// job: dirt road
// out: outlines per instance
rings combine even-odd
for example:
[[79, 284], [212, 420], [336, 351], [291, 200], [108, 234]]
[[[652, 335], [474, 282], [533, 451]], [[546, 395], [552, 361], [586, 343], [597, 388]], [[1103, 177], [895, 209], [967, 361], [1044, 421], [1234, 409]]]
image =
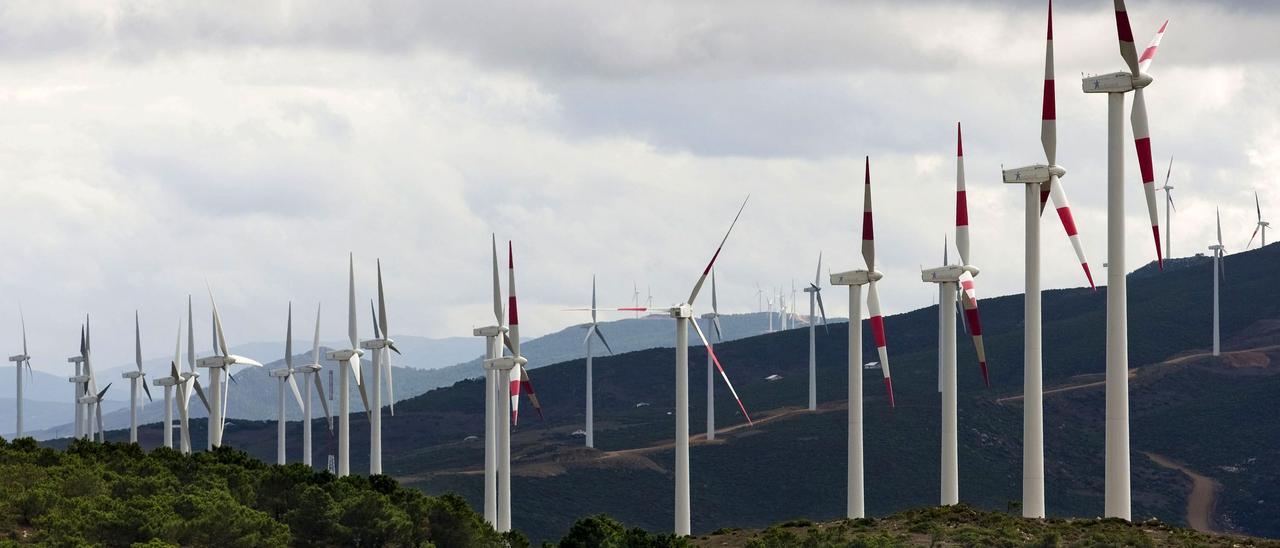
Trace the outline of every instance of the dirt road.
[[1181, 472], [1192, 480], [1193, 484], [1192, 490], [1188, 497], [1186, 513], [1186, 519], [1189, 526], [1198, 531], [1209, 533], [1214, 532], [1212, 514], [1217, 494], [1221, 487], [1217, 482], [1163, 456], [1148, 452], [1143, 452], [1147, 457], [1161, 467]]

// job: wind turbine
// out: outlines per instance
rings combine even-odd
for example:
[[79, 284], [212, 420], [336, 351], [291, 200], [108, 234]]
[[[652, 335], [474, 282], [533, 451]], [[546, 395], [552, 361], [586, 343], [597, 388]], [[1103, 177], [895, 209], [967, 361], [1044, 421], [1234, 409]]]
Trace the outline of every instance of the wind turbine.
[[301, 409], [305, 406], [293, 375], [296, 371], [293, 366], [292, 349], [292, 309], [290, 301], [288, 308], [285, 355], [285, 367], [272, 370], [268, 374], [278, 380], [278, 394], [277, 409], [278, 413], [277, 436], [277, 463], [283, 465], [287, 463], [286, 440], [285, 386], [288, 385], [292, 392], [296, 402]]
[[1045, 518], [1044, 470], [1041, 297], [1040, 262], [1040, 216], [1043, 191], [1047, 189], [1091, 287], [1093, 281], [1060, 178], [1065, 176], [1065, 170], [1056, 164], [1056, 114], [1052, 12], [1052, 0], [1049, 8], [1042, 110], [1041, 141], [1048, 163], [1002, 171], [1005, 184], [1023, 185], [1025, 192], [1025, 273], [1024, 312], [1024, 370], [1022, 506], [1023, 516], [1029, 518]]
[[638, 318], [639, 314], [639, 304], [640, 292], [638, 291], [638, 287], [633, 280], [633, 301], [632, 306], [637, 309], [635, 313], [635, 318]]
[[[498, 476], [498, 433], [501, 414], [498, 410], [498, 402], [504, 397], [499, 392], [501, 386], [496, 371], [489, 365], [491, 361], [502, 356], [502, 339], [508, 330], [503, 324], [503, 309], [496, 244], [496, 235], [491, 235], [492, 257], [492, 276], [494, 325], [473, 329], [473, 335], [486, 338], [486, 351], [484, 364], [485, 380], [485, 481], [484, 514], [486, 522], [496, 527], [498, 522], [497, 486]], [[638, 300], [638, 289], [633, 297]]]
[[1166, 203], [1165, 228], [1165, 236], [1166, 240], [1164, 252], [1168, 256], [1172, 257], [1171, 234], [1171, 212], [1177, 210], [1172, 195], [1172, 191], [1176, 188], [1169, 184], [1173, 159], [1171, 155], [1166, 174], [1166, 179], [1163, 186], [1157, 190], [1165, 191]]
[[[513, 401], [518, 403], [519, 375], [514, 382], [511, 378], [512, 371], [522, 367], [527, 361], [520, 353], [519, 328], [513, 254], [513, 246], [509, 241], [508, 256], [509, 277], [508, 282], [508, 341], [512, 356], [501, 356], [500, 347], [494, 358], [485, 360], [484, 365], [487, 371], [497, 371], [497, 380], [498, 390], [506, 389], [516, 397], [497, 397], [496, 422], [497, 468], [496, 489], [497, 498], [496, 519], [496, 531], [506, 532], [511, 530], [510, 501], [510, 431], [515, 411], [512, 407]], [[495, 296], [498, 295], [498, 286], [495, 282]]]
[[[593, 338], [598, 339], [603, 344], [610, 354], [614, 353], [600, 330], [597, 317], [597, 302], [596, 281], [593, 275], [592, 280], [591, 309], [591, 323], [588, 327], [584, 342], [586, 348], [585, 369], [586, 376], [585, 385], [585, 447], [594, 448], [593, 375]], [[635, 312], [638, 317], [639, 307], [635, 306]]]
[[18, 355], [10, 356], [9, 361], [14, 362], [16, 366], [16, 422], [15, 439], [23, 437], [24, 432], [23, 423], [23, 378], [22, 373], [24, 365], [28, 371], [28, 376], [32, 376], [25, 329], [25, 318], [20, 308], [20, 319], [22, 327], [22, 353]]
[[85, 343], [85, 332], [83, 324], [80, 330], [80, 346], [78, 355], [67, 358], [67, 362], [73, 364], [75, 375], [68, 378], [73, 387], [74, 426], [75, 438], [80, 439], [87, 437], [88, 426], [86, 408], [80, 399], [87, 391], [86, 384], [88, 380], [88, 376], [84, 369], [86, 352]]
[[295, 370], [302, 374], [303, 378], [303, 465], [312, 466], [312, 385], [316, 388], [324, 413], [329, 433], [333, 431], [333, 423], [331, 414], [329, 410], [323, 384], [317, 376], [323, 367], [320, 362], [319, 344], [320, 340], [320, 316], [321, 308], [319, 302], [317, 305], [315, 330], [311, 355], [312, 363], [300, 366]]
[[957, 123], [957, 160], [956, 241], [962, 265], [947, 265], [922, 271], [923, 282], [939, 283], [940, 289], [940, 315], [942, 322], [942, 337], [939, 343], [939, 352], [942, 357], [942, 428], [941, 461], [941, 505], [953, 505], [959, 503], [956, 357], [956, 337], [955, 314], [950, 313], [956, 306], [958, 292], [970, 334], [973, 338], [984, 383], [990, 386], [973, 277], [981, 271], [969, 261], [967, 194], [964, 178], [962, 137]]
[[1144, 89], [1154, 81], [1147, 73], [1168, 22], [1162, 25], [1153, 40], [1140, 57], [1137, 52], [1124, 0], [1114, 0], [1120, 52], [1129, 71], [1086, 77], [1081, 81], [1084, 93], [1106, 93], [1108, 97], [1108, 261], [1105, 442], [1104, 517], [1131, 518], [1129, 444], [1127, 301], [1124, 219], [1124, 156], [1122, 149], [1124, 126], [1122, 119], [1126, 92], [1134, 92], [1131, 121], [1148, 213], [1152, 227], [1158, 266], [1163, 266], [1155, 199], [1154, 171]]
[[209, 368], [212, 393], [212, 401], [209, 417], [209, 449], [222, 446], [222, 438], [228, 399], [227, 387], [221, 376], [229, 373], [229, 366], [240, 365], [255, 367], [264, 367], [261, 363], [249, 358], [229, 353], [215, 300], [210, 288], [209, 292], [212, 311], [214, 334], [216, 349], [215, 355], [197, 360], [197, 367]]
[[758, 282], [756, 282], [757, 291], [755, 295], [758, 301], [758, 312], [764, 312], [763, 299], [763, 291], [760, 287]]
[[1217, 244], [1209, 246], [1214, 255], [1213, 308], [1213, 356], [1220, 356], [1220, 335], [1219, 331], [1220, 301], [1219, 289], [1220, 281], [1225, 279], [1225, 271], [1223, 265], [1225, 250], [1222, 240], [1220, 213], [1216, 211]]
[[1266, 247], [1266, 231], [1269, 226], [1269, 222], [1263, 220], [1261, 215], [1260, 204], [1257, 193], [1255, 191], [1255, 204], [1257, 212], [1257, 221], [1255, 226], [1255, 230], [1246, 246], [1246, 249], [1251, 246], [1253, 240], [1261, 231], [1260, 247]]
[[[708, 351], [706, 383], [707, 391], [706, 440], [715, 440], [714, 385], [714, 364], [711, 358], [712, 354]], [[721, 327], [719, 319], [715, 272], [713, 268], [711, 273], [712, 311], [704, 314], [700, 317], [708, 321], [710, 328], [714, 331], [718, 343], [723, 341]]]
[[676, 321], [676, 366], [675, 371], [676, 387], [675, 478], [675, 518], [674, 531], [677, 536], [688, 536], [691, 530], [689, 462], [689, 413], [688, 390], [688, 327], [692, 325], [729, 388], [749, 424], [751, 420], [731, 384], [714, 351], [696, 321], [689, 321], [694, 317], [693, 304], [746, 203], [745, 199], [728, 231], [685, 302], [670, 308], [669, 313]]
[[178, 371], [178, 365], [180, 357], [181, 343], [182, 321], [180, 316], [178, 327], [178, 333], [174, 357], [171, 363], [170, 374], [166, 376], [161, 376], [152, 380], [152, 384], [163, 388], [164, 400], [164, 418], [162, 426], [162, 445], [167, 448], [173, 449], [173, 410], [175, 406], [174, 397], [174, 388], [178, 387], [180, 398], [182, 394], [180, 385], [182, 381]]
[[830, 274], [831, 285], [849, 285], [850, 320], [848, 330], [848, 401], [847, 480], [846, 491], [847, 505], [846, 516], [850, 519], [865, 518], [864, 486], [862, 348], [862, 327], [861, 289], [863, 285], [869, 285], [868, 304], [870, 315], [869, 322], [880, 359], [880, 364], [891, 408], [894, 402], [883, 319], [880, 309], [876, 282], [883, 278], [883, 274], [875, 270], [874, 238], [869, 161], [867, 156], [865, 172], [862, 253], [867, 269]]
[[145, 373], [142, 368], [142, 360], [140, 336], [140, 325], [137, 311], [135, 311], [135, 360], [136, 370], [123, 372], [122, 377], [130, 380], [130, 443], [138, 443], [138, 424], [137, 420], [138, 402], [138, 385], [141, 384], [146, 394], [148, 401], [153, 401], [150, 391], [145, 378]]
[[809, 410], [817, 410], [816, 354], [816, 330], [815, 301], [821, 313], [824, 328], [827, 322], [821, 295], [821, 286], [820, 288], [822, 256], [820, 251], [814, 282], [804, 289], [804, 292], [809, 294], [809, 302], [810, 306], [809, 319]]
[[88, 317], [87, 315], [82, 342], [81, 353], [88, 379], [86, 384], [87, 392], [78, 399], [84, 404], [88, 414], [88, 436], [91, 442], [96, 432], [101, 442], [105, 442], [105, 432], [101, 406], [101, 402], [112, 384], [110, 383], [99, 392], [96, 382], [96, 378], [91, 363], [91, 336]]
[[370, 380], [371, 401], [369, 406], [370, 436], [370, 474], [382, 474], [381, 432], [382, 380], [386, 379], [390, 412], [394, 417], [394, 394], [392, 388], [392, 375], [388, 350], [400, 354], [389, 334], [386, 304], [379, 259], [377, 263], [377, 294], [378, 304], [374, 324], [375, 337], [361, 342], [361, 348], [372, 353], [372, 369], [365, 378]]
[[369, 407], [360, 374], [360, 358], [364, 353], [360, 348], [357, 329], [357, 317], [355, 301], [354, 262], [352, 253], [349, 257], [349, 296], [348, 319], [348, 336], [350, 348], [329, 351], [326, 355], [327, 359], [339, 362], [338, 457], [337, 476], [342, 477], [350, 474], [349, 440], [350, 436], [350, 375], [354, 375], [362, 400], [367, 411]]
[[179, 325], [178, 342], [175, 347], [175, 354], [171, 370], [171, 375], [182, 379], [178, 385], [180, 440], [180, 451], [184, 454], [190, 454], [192, 450], [189, 420], [190, 399], [193, 393], [198, 395], [209, 417], [213, 416], [213, 408], [210, 404], [198, 379], [199, 374], [196, 368], [197, 361], [195, 357], [194, 338], [194, 325], [192, 299], [189, 294], [188, 298], [187, 347], [187, 371], [177, 372], [177, 365], [180, 361], [181, 321]]

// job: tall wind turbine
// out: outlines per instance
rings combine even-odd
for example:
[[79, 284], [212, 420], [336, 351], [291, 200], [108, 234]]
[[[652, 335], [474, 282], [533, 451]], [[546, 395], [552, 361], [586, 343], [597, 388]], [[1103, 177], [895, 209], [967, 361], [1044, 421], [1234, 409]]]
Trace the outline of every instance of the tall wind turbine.
[[[714, 363], [711, 358], [712, 354], [708, 351], [706, 381], [707, 393], [706, 440], [714, 440], [716, 432], [714, 406]], [[721, 325], [719, 320], [718, 301], [714, 268], [711, 273], [712, 311], [704, 314], [700, 317], [707, 321], [714, 332], [718, 343], [723, 341]]]
[[1263, 220], [1261, 215], [1260, 204], [1257, 193], [1255, 191], [1255, 204], [1257, 212], [1257, 221], [1255, 226], [1255, 230], [1251, 236], [1246, 248], [1250, 247], [1254, 238], [1258, 236], [1260, 230], [1261, 234], [1260, 247], [1266, 247], [1266, 231], [1269, 226], [1269, 222]]
[[[485, 361], [485, 369], [496, 371], [499, 390], [508, 389], [515, 397], [498, 397], [497, 408], [497, 468], [496, 489], [497, 497], [496, 520], [496, 531], [506, 532], [511, 530], [510, 501], [510, 433], [514, 411], [512, 407], [513, 400], [518, 402], [519, 386], [519, 371], [527, 361], [520, 353], [519, 325], [514, 271], [513, 246], [509, 241], [508, 256], [508, 343], [512, 354], [508, 356], [499, 355]], [[515, 381], [510, 377], [513, 371], [517, 371]]]
[[1217, 244], [1209, 246], [1214, 255], [1213, 304], [1213, 356], [1220, 356], [1220, 333], [1219, 329], [1220, 307], [1220, 292], [1219, 287], [1222, 279], [1226, 278], [1223, 264], [1225, 249], [1223, 244], [1220, 217], [1220, 213], [1216, 211]]
[[178, 332], [174, 356], [171, 362], [170, 374], [166, 376], [161, 376], [152, 380], [152, 384], [163, 388], [164, 404], [162, 430], [162, 445], [167, 448], [173, 449], [173, 411], [175, 407], [174, 390], [177, 386], [181, 398], [181, 379], [178, 369], [178, 364], [180, 359], [182, 323], [181, 316], [178, 323]]
[[[585, 369], [585, 447], [594, 448], [593, 373], [593, 339], [598, 339], [610, 354], [614, 353], [599, 328], [597, 313], [597, 302], [596, 281], [593, 275], [592, 280], [591, 307], [591, 323], [588, 327], [584, 342], [586, 348]], [[638, 305], [633, 307], [638, 316], [639, 310]]]
[[[193, 394], [198, 396], [206, 410], [207, 416], [213, 417], [213, 408], [210, 404], [200, 383], [194, 344], [194, 326], [192, 298], [189, 294], [188, 298], [187, 347], [186, 361], [187, 370], [175, 375], [181, 378], [181, 382], [178, 386], [180, 437], [180, 451], [184, 454], [190, 454], [192, 449], [189, 420], [190, 401]], [[180, 341], [175, 348], [174, 366], [180, 362]], [[181, 332], [181, 322], [178, 330]], [[179, 342], [181, 337], [179, 333]]]
[[100, 391], [97, 387], [96, 378], [91, 363], [91, 334], [87, 315], [82, 343], [82, 356], [88, 378], [86, 384], [87, 392], [78, 400], [85, 405], [88, 412], [88, 429], [90, 442], [94, 439], [96, 433], [100, 441], [105, 443], [105, 431], [101, 407], [101, 403], [112, 383], [110, 383]]
[[1172, 191], [1176, 188], [1169, 184], [1173, 159], [1171, 155], [1166, 174], [1166, 179], [1163, 186], [1158, 189], [1165, 192], [1166, 201], [1165, 230], [1165, 237], [1166, 241], [1164, 251], [1166, 255], [1172, 257], [1173, 255], [1171, 243], [1171, 213], [1177, 209], [1172, 196]]
[[1029, 518], [1045, 518], [1044, 471], [1041, 298], [1040, 261], [1040, 226], [1041, 198], [1044, 189], [1048, 189], [1063, 225], [1091, 286], [1093, 282], [1060, 178], [1067, 172], [1056, 164], [1056, 114], [1052, 12], [1052, 0], [1049, 7], [1042, 113], [1041, 140], [1048, 164], [1040, 164], [1003, 171], [1004, 183], [1025, 186], [1025, 282], [1024, 305], [1024, 370], [1022, 506], [1023, 516]]
[[[492, 286], [494, 325], [473, 329], [473, 335], [486, 338], [486, 351], [484, 363], [485, 381], [485, 477], [484, 514], [486, 522], [496, 528], [498, 521], [497, 485], [498, 479], [498, 432], [503, 415], [499, 413], [499, 401], [504, 398], [499, 389], [505, 386], [499, 384], [498, 373], [491, 365], [493, 359], [502, 357], [502, 339], [508, 329], [503, 325], [503, 309], [496, 243], [496, 235], [491, 235], [492, 257]], [[635, 298], [639, 295], [637, 290]]]
[[209, 369], [212, 398], [209, 420], [209, 449], [221, 446], [228, 398], [225, 383], [221, 376], [230, 374], [229, 368], [234, 365], [241, 365], [255, 367], [264, 367], [261, 363], [249, 358], [229, 353], [215, 300], [211, 290], [209, 290], [216, 346], [215, 355], [198, 359], [197, 366]]
[[869, 322], [880, 359], [880, 364], [891, 407], [895, 406], [887, 352], [887, 341], [875, 283], [883, 278], [883, 274], [875, 270], [874, 237], [872, 214], [869, 156], [866, 160], [862, 241], [862, 253], [867, 269], [843, 272], [830, 275], [832, 285], [849, 285], [850, 321], [848, 331], [848, 403], [847, 478], [846, 493], [847, 505], [846, 516], [850, 519], [865, 518], [864, 484], [862, 350], [862, 320], [861, 289], [863, 285], [869, 285], [868, 304], [870, 315]]
[[394, 394], [392, 390], [392, 372], [389, 350], [400, 354], [388, 332], [388, 319], [379, 258], [377, 262], [377, 297], [378, 303], [374, 326], [375, 337], [361, 342], [361, 348], [372, 353], [372, 369], [365, 377], [369, 384], [370, 457], [370, 474], [382, 474], [381, 432], [382, 380], [387, 382], [388, 397], [390, 412], [394, 416]]
[[809, 294], [809, 302], [810, 306], [809, 317], [809, 410], [816, 410], [817, 404], [816, 356], [816, 329], [815, 300], [819, 312], [820, 310], [824, 328], [827, 323], [824, 306], [821, 297], [821, 275], [822, 255], [820, 251], [814, 281], [803, 291]]
[[694, 318], [693, 304], [740, 215], [746, 204], [745, 199], [728, 231], [685, 302], [670, 308], [669, 313], [676, 321], [676, 394], [675, 409], [676, 421], [675, 444], [675, 518], [674, 531], [676, 535], [687, 536], [691, 531], [689, 462], [689, 413], [688, 390], [688, 328], [692, 325], [721, 374], [749, 424], [751, 420], [726, 375], [712, 348], [696, 321], [689, 321]]
[[940, 284], [940, 305], [942, 325], [942, 337], [939, 343], [939, 352], [942, 357], [942, 428], [941, 461], [941, 505], [953, 505], [959, 503], [956, 355], [956, 337], [955, 314], [949, 312], [956, 307], [957, 293], [966, 318], [967, 328], [973, 337], [984, 382], [989, 386], [989, 382], [973, 277], [981, 271], [969, 261], [967, 194], [964, 181], [962, 137], [957, 123], [957, 159], [956, 241], [962, 265], [947, 265], [922, 271], [922, 281]]
[[300, 366], [297, 370], [303, 377], [303, 464], [312, 467], [312, 386], [315, 386], [324, 412], [329, 434], [332, 435], [333, 425], [332, 416], [329, 409], [323, 383], [318, 377], [319, 373], [323, 368], [320, 362], [321, 356], [319, 351], [320, 335], [320, 317], [321, 307], [318, 302], [317, 307], [315, 329], [311, 354], [312, 363]]
[[135, 360], [136, 370], [123, 372], [122, 377], [130, 380], [130, 443], [138, 443], [138, 423], [137, 419], [138, 403], [138, 385], [141, 384], [146, 394], [148, 401], [153, 401], [145, 377], [145, 373], [142, 368], [142, 360], [140, 336], [140, 326], [138, 314], [135, 310]]
[[1139, 58], [1124, 1], [1114, 0], [1117, 30], [1121, 54], [1129, 71], [1086, 77], [1081, 81], [1084, 93], [1106, 93], [1108, 97], [1108, 261], [1105, 442], [1104, 517], [1131, 518], [1129, 449], [1127, 299], [1124, 221], [1124, 156], [1122, 149], [1124, 126], [1122, 119], [1126, 92], [1134, 92], [1131, 121], [1148, 213], [1152, 227], [1157, 261], [1161, 269], [1163, 264], [1154, 189], [1154, 169], [1144, 90], [1153, 80], [1147, 73], [1168, 22], [1162, 25], [1155, 38]]
[[75, 439], [84, 439], [87, 435], [88, 426], [85, 406], [80, 399], [87, 391], [88, 376], [84, 365], [86, 357], [85, 336], [85, 330], [83, 324], [80, 330], [79, 353], [74, 356], [67, 358], [67, 362], [73, 364], [75, 375], [68, 377], [68, 381], [73, 385], [74, 429]]
[[22, 373], [25, 365], [29, 377], [32, 375], [26, 337], [25, 326], [25, 318], [20, 309], [20, 319], [22, 327], [22, 353], [18, 355], [10, 356], [9, 361], [14, 362], [16, 366], [16, 422], [15, 439], [23, 437], [24, 432], [23, 423], [23, 377]]
[[339, 380], [338, 395], [339, 399], [338, 422], [338, 455], [337, 476], [342, 477], [350, 474], [350, 440], [350, 376], [354, 374], [358, 389], [367, 411], [369, 408], [360, 373], [360, 358], [364, 353], [360, 348], [357, 329], [357, 315], [355, 301], [354, 268], [353, 255], [349, 255], [349, 296], [348, 319], [348, 336], [350, 348], [329, 351], [326, 355], [327, 359], [339, 362]]
[[272, 370], [268, 374], [278, 380], [278, 394], [277, 409], [278, 413], [277, 436], [277, 463], [283, 465], [287, 463], [286, 438], [285, 385], [291, 389], [296, 402], [300, 409], [304, 407], [300, 391], [293, 376], [296, 371], [293, 366], [292, 339], [292, 309], [290, 301], [288, 308], [288, 315], [286, 335], [285, 358], [285, 367]]

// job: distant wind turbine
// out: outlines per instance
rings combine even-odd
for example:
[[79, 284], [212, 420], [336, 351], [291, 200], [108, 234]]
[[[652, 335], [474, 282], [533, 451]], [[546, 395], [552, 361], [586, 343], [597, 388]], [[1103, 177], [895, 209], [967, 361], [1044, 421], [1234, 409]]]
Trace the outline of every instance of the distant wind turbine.
[[484, 514], [486, 522], [496, 528], [498, 524], [498, 443], [500, 424], [505, 415], [499, 413], [499, 402], [504, 399], [505, 384], [499, 384], [498, 371], [492, 367], [494, 359], [502, 357], [503, 349], [502, 339], [507, 331], [503, 321], [504, 308], [502, 302], [499, 269], [495, 235], [491, 235], [492, 253], [492, 282], [493, 308], [495, 324], [473, 329], [473, 336], [486, 337], [486, 351], [484, 363], [485, 381], [485, 445]]
[[16, 422], [15, 439], [23, 437], [24, 433], [23, 422], [23, 371], [24, 365], [27, 371], [28, 376], [32, 376], [30, 361], [30, 357], [28, 351], [25, 327], [25, 318], [20, 308], [20, 320], [22, 328], [22, 353], [18, 355], [10, 356], [9, 361], [14, 362], [16, 366], [16, 383], [15, 387], [16, 403]]
[[804, 289], [804, 292], [809, 294], [809, 302], [810, 306], [809, 317], [809, 410], [816, 410], [817, 405], [816, 356], [816, 325], [815, 302], [821, 314], [824, 327], [826, 326], [825, 308], [821, 298], [821, 275], [822, 255], [820, 251], [814, 282]]
[[1165, 228], [1165, 237], [1166, 241], [1164, 251], [1167, 256], [1173, 257], [1171, 241], [1171, 213], [1177, 209], [1172, 196], [1172, 191], [1176, 188], [1169, 184], [1173, 159], [1171, 155], [1166, 174], [1166, 179], [1163, 186], [1157, 190], [1165, 191], [1166, 203]]
[[135, 360], [136, 370], [123, 372], [122, 377], [130, 380], [130, 443], [138, 443], [138, 385], [141, 384], [146, 394], [148, 401], [153, 401], [147, 384], [142, 366], [142, 359], [140, 335], [140, 325], [137, 311], [135, 311]]
[[1266, 231], [1269, 226], [1269, 222], [1263, 220], [1261, 213], [1260, 204], [1257, 192], [1255, 192], [1255, 203], [1257, 214], [1257, 219], [1254, 232], [1246, 246], [1246, 250], [1251, 246], [1252, 242], [1259, 234], [1260, 231], [1261, 233], [1260, 247], [1266, 247]]
[[312, 363], [300, 366], [296, 369], [303, 375], [303, 464], [312, 467], [312, 386], [315, 386], [324, 413], [329, 435], [332, 435], [333, 427], [332, 413], [329, 408], [323, 382], [318, 377], [319, 373], [323, 368], [321, 364], [320, 343], [320, 331], [321, 305], [317, 304], [315, 329], [311, 354]]
[[212, 356], [198, 359], [197, 366], [209, 369], [212, 398], [209, 422], [209, 449], [221, 446], [229, 395], [227, 390], [229, 386], [222, 379], [222, 375], [230, 375], [229, 367], [233, 365], [242, 365], [254, 367], [263, 367], [261, 363], [249, 358], [229, 353], [215, 300], [210, 288], [209, 292], [213, 318], [213, 325], [217, 352]]
[[285, 348], [285, 367], [274, 369], [269, 372], [270, 376], [277, 379], [277, 413], [277, 464], [283, 465], [287, 463], [286, 434], [285, 388], [287, 383], [300, 409], [304, 406], [301, 395], [293, 375], [296, 371], [293, 367], [292, 350], [292, 309], [290, 301], [288, 307], [288, 313]]
[[[707, 397], [706, 428], [706, 440], [715, 440], [716, 427], [714, 403], [715, 398], [714, 365], [711, 348], [708, 347], [706, 378]], [[705, 313], [700, 317], [709, 323], [709, 329], [713, 330], [718, 343], [723, 341], [721, 325], [719, 318], [715, 270], [711, 270], [711, 286], [712, 308], [711, 312]]]
[[1216, 211], [1217, 244], [1209, 246], [1214, 255], [1213, 300], [1213, 349], [1212, 353], [1215, 357], [1220, 355], [1220, 332], [1219, 328], [1220, 308], [1220, 287], [1221, 280], [1225, 280], [1224, 261], [1225, 248], [1222, 239], [1220, 213]]
[[394, 396], [392, 380], [392, 368], [390, 362], [390, 352], [400, 353], [389, 335], [389, 330], [386, 302], [379, 259], [377, 263], [377, 310], [374, 319], [374, 338], [361, 342], [361, 348], [372, 354], [372, 370], [364, 377], [369, 385], [370, 455], [370, 474], [382, 474], [382, 428], [381, 424], [382, 408], [382, 382], [386, 381], [390, 414], [394, 417]]
[[329, 351], [326, 355], [327, 359], [339, 362], [339, 377], [338, 396], [339, 400], [338, 453], [337, 476], [342, 477], [350, 474], [350, 379], [353, 374], [366, 410], [370, 409], [360, 374], [360, 357], [364, 354], [360, 348], [357, 327], [357, 315], [355, 301], [354, 264], [353, 255], [349, 255], [348, 336], [349, 348]]

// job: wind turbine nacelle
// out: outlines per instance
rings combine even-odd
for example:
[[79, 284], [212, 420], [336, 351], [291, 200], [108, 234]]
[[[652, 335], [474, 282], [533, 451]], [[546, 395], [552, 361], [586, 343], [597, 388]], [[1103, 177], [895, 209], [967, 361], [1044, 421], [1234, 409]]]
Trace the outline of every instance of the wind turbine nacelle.
[[1116, 72], [1108, 74], [1089, 76], [1082, 79], [1082, 88], [1085, 93], [1124, 93], [1150, 85], [1153, 80], [1149, 75], [1142, 74], [1135, 78], [1130, 72]]
[[8, 357], [8, 360], [12, 362], [22, 362], [26, 361], [30, 359], [30, 357], [26, 355], [16, 355]]
[[830, 281], [832, 285], [846, 285], [850, 286], [857, 285], [865, 285], [873, 281], [877, 281], [883, 278], [883, 274], [877, 271], [856, 270], [830, 274]]
[[968, 269], [959, 265], [948, 265], [936, 268], [922, 270], [922, 281], [934, 283], [953, 283], [958, 282], [960, 277]]
[[269, 372], [270, 377], [280, 378], [284, 378], [289, 377], [292, 372], [287, 368], [277, 368], [279, 369], [274, 369]]
[[196, 363], [197, 367], [208, 368], [222, 368], [230, 365], [235, 362], [221, 356], [211, 356], [209, 357], [199, 358]]
[[152, 384], [156, 386], [167, 387], [176, 386], [180, 381], [172, 377], [166, 376], [154, 379], [153, 378]]
[[1064, 169], [1058, 166], [1053, 166], [1038, 164], [1034, 165], [1016, 168], [1003, 171], [1003, 182], [1007, 184], [1042, 184], [1050, 182], [1052, 176], [1056, 176], [1060, 178], [1064, 177], [1066, 173]]
[[369, 350], [375, 350], [388, 347], [394, 342], [390, 339], [368, 339], [370, 340], [361, 341], [360, 346], [362, 349]]
[[1209, 250], [1216, 251], [1224, 251], [1226, 247], [1220, 244], [1216, 244], [1208, 247]]
[[672, 307], [669, 311], [671, 317], [679, 319], [688, 319], [693, 317], [693, 311], [691, 305], [685, 303]]
[[86, 374], [87, 375], [80, 375], [68, 377], [68, 381], [74, 383], [84, 383], [90, 381], [90, 376]]
[[79, 364], [85, 361], [83, 356], [77, 356], [79, 355], [67, 358], [67, 363]]
[[146, 376], [144, 372], [138, 371], [127, 371], [122, 374], [122, 378], [131, 379], [137, 378]]
[[341, 350], [336, 350], [328, 352], [325, 355], [327, 359], [340, 362], [349, 360], [355, 357], [363, 356], [363, 352], [359, 350], [345, 349]]
[[520, 357], [505, 356], [498, 358], [490, 359], [483, 362], [484, 367], [486, 370], [509, 371], [513, 369], [518, 365], [522, 366], [528, 363], [526, 358]]
[[199, 374], [195, 372], [191, 372], [181, 372], [180, 377], [185, 381], [194, 378], [198, 378]]
[[713, 320], [721, 316], [715, 312], [709, 312], [701, 315], [700, 319]]
[[100, 402], [96, 395], [87, 395], [79, 397], [77, 400], [78, 403], [87, 404], [92, 404]]
[[303, 373], [314, 373], [319, 371], [323, 368], [320, 364], [316, 364], [312, 363], [314, 364], [309, 364], [300, 366], [296, 368], [295, 367], [295, 371]]
[[481, 336], [486, 337], [498, 337], [508, 330], [501, 326], [485, 326], [487, 327], [473, 328], [473, 335], [479, 337]]

